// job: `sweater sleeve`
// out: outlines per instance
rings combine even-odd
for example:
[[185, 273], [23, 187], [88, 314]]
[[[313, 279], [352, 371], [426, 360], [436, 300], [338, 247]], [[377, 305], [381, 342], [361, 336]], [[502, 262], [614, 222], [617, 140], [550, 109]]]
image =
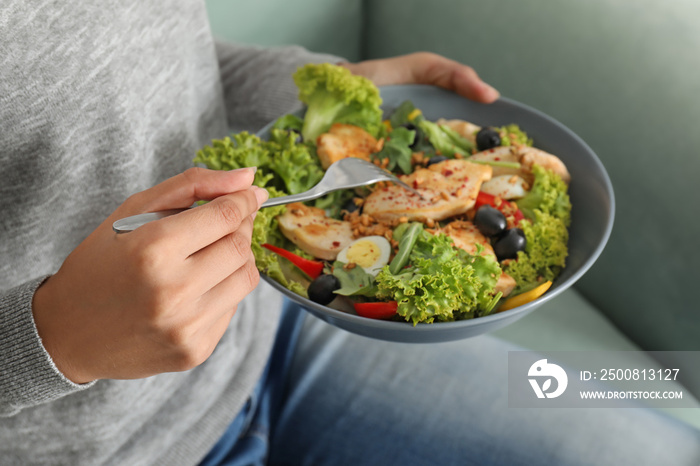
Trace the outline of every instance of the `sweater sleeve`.
[[218, 41], [216, 45], [229, 127], [234, 130], [244, 130], [255, 131], [264, 125], [284, 114], [300, 108], [297, 91], [291, 75], [300, 66], [307, 63], [341, 62], [342, 58], [331, 55], [312, 53], [299, 46], [288, 46], [267, 48], [252, 46], [244, 46]]
[[35, 291], [47, 277], [41, 277], [4, 292], [0, 296], [0, 416], [10, 416], [25, 408], [51, 401], [69, 394], [90, 387], [93, 383], [78, 385], [69, 380], [58, 370], [42, 343], [34, 322], [32, 310], [32, 302]]

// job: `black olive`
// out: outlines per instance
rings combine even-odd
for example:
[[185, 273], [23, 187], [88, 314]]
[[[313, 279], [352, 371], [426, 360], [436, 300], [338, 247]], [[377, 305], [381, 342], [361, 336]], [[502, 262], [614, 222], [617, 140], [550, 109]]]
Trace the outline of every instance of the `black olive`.
[[487, 205], [483, 205], [476, 211], [473, 222], [482, 234], [488, 237], [498, 236], [506, 230], [507, 226], [507, 220], [503, 213], [494, 207]]
[[325, 274], [316, 278], [309, 286], [307, 291], [310, 300], [322, 305], [325, 305], [331, 302], [337, 295], [333, 292], [341, 287], [339, 279], [333, 275]]
[[431, 157], [428, 161], [427, 166], [438, 163], [448, 160], [448, 158], [444, 156], [440, 155], [438, 155]]
[[342, 208], [342, 210], [349, 212], [347, 213], [351, 213], [361, 208], [354, 202], [354, 198], [346, 202]]
[[513, 259], [517, 258], [517, 252], [525, 249], [526, 245], [526, 239], [521, 229], [517, 228], [512, 228], [505, 231], [493, 244], [493, 248], [498, 260], [501, 261], [507, 259]]
[[295, 129], [288, 129], [289, 133], [292, 133], [296, 135], [296, 138], [294, 142], [297, 144], [299, 144], [303, 142], [303, 137], [300, 131]]
[[492, 127], [483, 127], [476, 135], [476, 142], [478, 151], [482, 151], [496, 147], [501, 146], [501, 138], [498, 130]]

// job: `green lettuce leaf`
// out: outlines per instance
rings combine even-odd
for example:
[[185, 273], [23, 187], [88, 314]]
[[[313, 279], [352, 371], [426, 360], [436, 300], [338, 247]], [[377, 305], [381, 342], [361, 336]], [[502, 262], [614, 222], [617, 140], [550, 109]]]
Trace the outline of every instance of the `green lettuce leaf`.
[[376, 281], [378, 289], [377, 298], [397, 301], [398, 305], [397, 313], [415, 325], [421, 322], [448, 321], [471, 318], [483, 312], [489, 312], [495, 303], [493, 288], [501, 272], [499, 265], [491, 256], [472, 256], [461, 249], [454, 247], [451, 239], [443, 234], [433, 235], [423, 231], [410, 253], [409, 266], [396, 275], [390, 273], [389, 268], [385, 267], [376, 277]]
[[375, 283], [375, 277], [367, 273], [360, 267], [355, 267], [347, 271], [344, 267], [346, 264], [336, 260], [333, 264], [332, 273], [340, 282], [341, 288], [335, 291], [336, 294], [347, 296], [361, 296], [374, 297], [377, 290]]
[[520, 222], [520, 227], [524, 231], [526, 238], [526, 246], [524, 251], [518, 252], [517, 260], [511, 261], [503, 270], [516, 280], [517, 285], [511, 296], [527, 291], [546, 280], [554, 280], [564, 267], [568, 253], [567, 243], [569, 237], [567, 228], [564, 222], [556, 216], [534, 209], [534, 222], [526, 220]]
[[570, 224], [571, 203], [567, 192], [568, 186], [559, 175], [539, 165], [533, 165], [532, 171], [535, 178], [531, 189], [523, 198], [519, 199], [516, 203], [525, 216], [532, 220], [535, 220], [535, 210], [539, 210], [544, 213], [552, 215], [560, 220], [568, 227]]
[[318, 183], [324, 174], [312, 145], [295, 142], [296, 135], [285, 130], [273, 129], [269, 141], [264, 141], [257, 136], [246, 132], [242, 132], [220, 140], [213, 140], [211, 146], [206, 146], [197, 152], [194, 163], [201, 163], [212, 169], [223, 170], [231, 170], [246, 167], [257, 167], [256, 184], [264, 188], [272, 187], [287, 194], [295, 194], [306, 191]]
[[389, 161], [386, 167], [388, 170], [394, 172], [397, 165], [404, 174], [409, 174], [413, 171], [411, 162], [412, 150], [409, 146], [412, 144], [417, 133], [404, 127], [397, 127], [390, 132], [385, 142], [381, 151], [371, 155], [372, 159], [376, 159], [381, 160], [388, 159]]
[[300, 117], [292, 114], [287, 114], [277, 119], [273, 125], [273, 129], [294, 130], [301, 132], [303, 121]]
[[423, 120], [417, 125], [424, 133], [430, 143], [438, 153], [446, 157], [453, 158], [457, 152], [465, 156], [470, 155], [475, 146], [472, 142], [464, 138], [452, 129], [445, 125], [438, 125], [437, 123], [427, 120]]
[[511, 124], [498, 128], [501, 138], [501, 146], [521, 145], [532, 146], [534, 141], [523, 131], [520, 128], [517, 124]]

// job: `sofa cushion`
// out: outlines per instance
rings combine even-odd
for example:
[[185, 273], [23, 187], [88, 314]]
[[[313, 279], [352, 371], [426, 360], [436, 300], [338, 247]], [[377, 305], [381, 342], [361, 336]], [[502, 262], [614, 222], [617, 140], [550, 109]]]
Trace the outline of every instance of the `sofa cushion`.
[[[559, 296], [508, 327], [495, 331], [492, 335], [516, 344], [527, 350], [540, 351], [574, 352], [591, 351], [610, 351], [611, 367], [630, 368], [636, 367], [661, 368], [661, 364], [644, 352], [611, 323], [609, 319], [575, 290], [569, 289]], [[666, 413], [700, 429], [700, 403], [679, 383], [676, 389], [684, 391], [684, 403], [694, 404], [694, 408], [676, 409], [663, 409]], [[566, 362], [566, 354], [558, 353], [562, 362]]]

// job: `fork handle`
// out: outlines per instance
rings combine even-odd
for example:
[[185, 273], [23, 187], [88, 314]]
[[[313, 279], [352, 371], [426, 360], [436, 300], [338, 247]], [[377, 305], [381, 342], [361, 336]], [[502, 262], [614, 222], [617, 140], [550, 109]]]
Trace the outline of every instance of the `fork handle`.
[[[190, 209], [192, 207], [183, 209], [175, 209], [141, 214], [125, 218], [118, 220], [113, 223], [113, 230], [117, 233], [125, 233], [133, 231], [137, 228], [153, 221], [161, 219]], [[324, 195], [327, 191], [320, 191], [313, 188], [306, 192], [294, 195], [284, 196], [269, 199], [262, 204], [260, 208], [268, 207], [315, 199]]]
[[325, 190], [318, 190], [314, 188], [308, 191], [298, 194], [271, 198], [264, 202], [261, 206], [261, 208], [281, 205], [288, 204], [295, 202], [301, 202], [318, 198], [331, 191]]

